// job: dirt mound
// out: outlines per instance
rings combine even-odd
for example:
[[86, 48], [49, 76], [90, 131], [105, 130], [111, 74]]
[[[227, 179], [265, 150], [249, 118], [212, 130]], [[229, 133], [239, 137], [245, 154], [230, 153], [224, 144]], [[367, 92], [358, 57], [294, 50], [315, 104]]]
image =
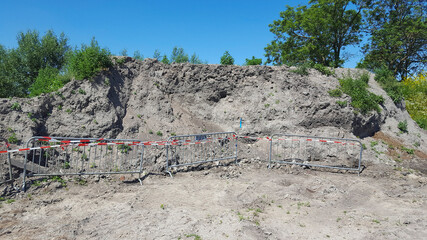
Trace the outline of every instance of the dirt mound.
[[[248, 239], [319, 238], [415, 239], [425, 237], [426, 173], [427, 134], [412, 121], [402, 105], [397, 107], [370, 75], [370, 91], [383, 96], [385, 100], [380, 113], [374, 112], [362, 115], [349, 105], [341, 106], [336, 100], [351, 102], [346, 94], [338, 99], [330, 96], [327, 92], [340, 86], [336, 76], [324, 76], [312, 69], [308, 76], [301, 76], [288, 67], [172, 64], [166, 65], [152, 59], [142, 61], [126, 58], [123, 64], [118, 64], [89, 81], [73, 81], [57, 92], [29, 99], [0, 99], [0, 138], [15, 140], [11, 148], [24, 145], [26, 140], [32, 136], [95, 137], [152, 140], [164, 139], [171, 135], [211, 132], [234, 131], [240, 135], [269, 136], [274, 133], [289, 133], [344, 138], [360, 138], [365, 147], [362, 164], [366, 167], [359, 178], [356, 174], [343, 174], [303, 169], [298, 166], [273, 165], [273, 169], [266, 170], [268, 142], [243, 139], [239, 144], [239, 165], [188, 167], [188, 172], [180, 173], [173, 179], [161, 174], [145, 175], [142, 188], [134, 177], [127, 175], [53, 179], [30, 179], [28, 192], [17, 192], [11, 187], [5, 186], [0, 205], [0, 238], [15, 239], [107, 239], [130, 238], [165, 239], [211, 239], [215, 238]], [[154, 152], [152, 170], [159, 172], [164, 161], [163, 151]], [[337, 76], [362, 74], [360, 69], [335, 69]], [[409, 132], [403, 133], [397, 128], [398, 123], [407, 120]], [[239, 120], [243, 119], [243, 127], [239, 128]], [[13, 174], [20, 176], [16, 168]]]
[[[124, 62], [104, 71], [92, 81], [73, 81], [57, 92], [29, 99], [0, 99], [0, 137], [8, 138], [15, 133], [19, 145], [32, 136], [104, 137], [149, 140], [165, 138], [171, 134], [187, 134], [205, 132], [235, 131], [242, 135], [270, 135], [274, 133], [292, 133], [334, 137], [362, 138], [368, 147], [376, 139], [370, 138], [378, 131], [384, 132], [402, 144], [397, 147], [399, 154], [404, 152], [401, 147], [412, 148], [422, 153], [410, 156], [416, 158], [427, 152], [427, 134], [414, 123], [402, 106], [397, 107], [371, 76], [369, 81], [370, 91], [383, 96], [385, 100], [380, 113], [374, 112], [363, 115], [354, 110], [350, 105], [342, 106], [338, 104], [337, 100], [350, 102], [350, 98], [344, 94], [340, 99], [331, 97], [327, 92], [340, 84], [335, 76], [325, 76], [311, 68], [309, 76], [302, 76], [291, 71], [290, 67], [205, 65], [177, 64], [166, 65], [153, 59], [147, 59], [143, 61], [126, 58]], [[388, 161], [392, 166], [397, 155], [388, 150], [388, 145], [382, 140], [376, 150], [369, 148], [365, 159], [373, 162]], [[351, 75], [357, 77], [363, 70], [351, 69], [335, 69], [336, 76]], [[400, 133], [397, 127], [399, 121], [408, 121], [408, 133]], [[243, 121], [243, 128], [239, 128], [240, 117]]]

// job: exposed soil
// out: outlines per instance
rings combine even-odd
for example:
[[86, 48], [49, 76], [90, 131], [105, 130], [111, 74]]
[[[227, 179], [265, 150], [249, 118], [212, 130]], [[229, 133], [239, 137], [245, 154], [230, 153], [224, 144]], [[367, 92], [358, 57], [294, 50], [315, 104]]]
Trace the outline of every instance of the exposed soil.
[[8, 204], [3, 202], [0, 211], [0, 239], [195, 239], [196, 235], [204, 239], [406, 239], [423, 239], [427, 234], [427, 178], [419, 175], [391, 170], [385, 173], [368, 170], [361, 175], [346, 173], [335, 173], [302, 169], [298, 167], [282, 167], [268, 170], [263, 163], [253, 162], [244, 162], [239, 166], [217, 167], [201, 171], [177, 173], [173, 179], [165, 175], [150, 176], [143, 180], [143, 185], [128, 176], [120, 176], [97, 179], [89, 178], [88, 182], [72, 178], [66, 180], [66, 188], [57, 182], [42, 182], [39, 187], [34, 186], [26, 193], [20, 193], [15, 202]]

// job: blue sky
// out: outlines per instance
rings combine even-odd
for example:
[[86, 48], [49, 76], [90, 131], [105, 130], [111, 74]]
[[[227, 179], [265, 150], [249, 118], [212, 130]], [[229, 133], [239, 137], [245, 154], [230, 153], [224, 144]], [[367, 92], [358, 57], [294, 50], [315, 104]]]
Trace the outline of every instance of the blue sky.
[[[93, 35], [102, 47], [108, 47], [113, 54], [118, 54], [123, 49], [127, 49], [128, 55], [133, 56], [133, 51], [138, 50], [146, 57], [152, 57], [155, 49], [159, 49], [161, 53], [169, 56], [174, 46], [182, 47], [190, 55], [195, 52], [202, 60], [206, 60], [210, 64], [218, 64], [223, 53], [228, 50], [235, 59], [235, 64], [243, 64], [246, 58], [256, 57], [264, 59], [264, 48], [273, 39], [273, 35], [269, 31], [268, 25], [279, 18], [280, 11], [284, 11], [286, 5], [294, 6], [307, 4], [308, 1], [283, 1], [276, 0], [254, 1], [250, 0], [242, 1], [238, 0], [194, 1], [183, 0], [179, 1], [144, 0], [136, 1], [117, 1], [99, 0], [53, 1], [41, 0], [35, 1], [28, 0], [24, 1], [9, 1], [1, 3], [0, 14], [0, 43], [8, 48], [17, 47], [16, 36], [18, 32], [33, 29], [37, 30], [42, 34], [51, 29], [58, 33], [64, 32], [68, 37], [72, 46], [78, 46], [82, 43], [89, 43]], [[345, 67], [354, 67], [362, 56], [357, 48], [351, 47], [345, 50], [353, 56], [346, 62]]]

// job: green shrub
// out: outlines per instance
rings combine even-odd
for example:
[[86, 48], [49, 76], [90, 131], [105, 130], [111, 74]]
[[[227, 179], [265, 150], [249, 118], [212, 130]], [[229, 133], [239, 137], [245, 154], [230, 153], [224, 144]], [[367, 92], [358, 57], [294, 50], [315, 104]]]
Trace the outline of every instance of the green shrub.
[[337, 104], [342, 107], [346, 107], [347, 105], [347, 101], [338, 101], [340, 100], [336, 101]]
[[355, 108], [360, 110], [363, 114], [373, 110], [380, 112], [381, 110], [379, 104], [384, 103], [384, 97], [376, 95], [372, 93], [367, 90], [368, 84], [361, 79], [354, 79], [349, 76], [339, 80], [341, 86], [341, 90], [352, 98], [351, 105]]
[[11, 136], [8, 138], [8, 142], [14, 144], [18, 143], [18, 140], [15, 133], [13, 132]]
[[330, 76], [335, 74], [334, 71], [327, 67], [322, 65], [323, 64], [314, 64], [313, 68], [320, 72], [321, 73], [327, 76]]
[[163, 136], [163, 133], [161, 131], [157, 131], [156, 134], [159, 136]]
[[405, 97], [406, 108], [412, 119], [423, 129], [427, 130], [427, 107], [426, 109], [427, 103], [427, 71], [422, 71], [415, 75], [410, 77], [405, 78], [401, 83], [402, 91]]
[[49, 66], [45, 68], [40, 70], [38, 75], [34, 83], [30, 86], [29, 91], [30, 92], [29, 96], [32, 97], [37, 96], [43, 93], [48, 93], [56, 91], [61, 88], [62, 88], [64, 84], [58, 76], [59, 74], [59, 70], [55, 68]]
[[80, 92], [78, 93], [85, 95], [87, 93], [82, 89], [77, 90]]
[[21, 110], [21, 107], [19, 103], [17, 102], [16, 102], [12, 104], [11, 109], [17, 111]]
[[398, 103], [402, 101], [403, 97], [403, 90], [401, 86], [401, 83], [396, 80], [392, 72], [389, 70], [385, 68], [380, 68], [382, 69], [376, 69], [375, 72], [375, 79], [386, 92], [390, 97], [393, 101], [394, 103]]
[[402, 151], [404, 151], [409, 154], [412, 155], [414, 154], [415, 150], [414, 149], [406, 148], [405, 146], [401, 146]]
[[116, 60], [116, 63], [119, 65], [123, 65], [125, 63], [126, 59], [126, 57], [122, 57], [122, 58]]
[[402, 132], [407, 133], [407, 121], [405, 120], [406, 121], [402, 121], [398, 123], [398, 129]]
[[166, 55], [164, 55], [161, 61], [161, 62], [165, 64], [169, 64], [170, 63], [169, 60]]
[[339, 89], [331, 89], [333, 90], [329, 90], [328, 92], [331, 97], [341, 97], [342, 95], [342, 91]]
[[290, 71], [298, 74], [302, 76], [305, 76], [309, 74], [308, 69], [309, 71], [310, 65], [309, 63], [304, 63], [297, 65], [296, 68], [297, 69], [291, 70]]
[[226, 52], [221, 56], [220, 63], [222, 65], [233, 65], [234, 63], [234, 59], [230, 54], [228, 51], [224, 51]]
[[253, 65], [260, 65], [262, 64], [262, 60], [260, 57], [259, 59], [254, 57], [253, 55], [252, 59], [245, 59], [245, 64], [246, 66]]
[[359, 78], [359, 79], [367, 84], [368, 84], [369, 80], [369, 73], [368, 72], [364, 72]]
[[419, 125], [419, 127], [424, 129], [427, 130], [427, 119], [423, 118], [421, 119], [417, 119], [415, 120], [418, 125]]
[[97, 41], [93, 38], [91, 42], [90, 46], [82, 45], [81, 49], [76, 49], [70, 58], [70, 64], [69, 62], [70, 71], [72, 72], [76, 79], [82, 80], [91, 78], [104, 68], [108, 68], [112, 66], [112, 62], [110, 58], [111, 53], [106, 49], [101, 49], [99, 46]]
[[131, 146], [123, 144], [119, 145], [118, 144], [118, 149], [122, 152], [120, 153], [124, 153], [126, 154], [131, 150]]

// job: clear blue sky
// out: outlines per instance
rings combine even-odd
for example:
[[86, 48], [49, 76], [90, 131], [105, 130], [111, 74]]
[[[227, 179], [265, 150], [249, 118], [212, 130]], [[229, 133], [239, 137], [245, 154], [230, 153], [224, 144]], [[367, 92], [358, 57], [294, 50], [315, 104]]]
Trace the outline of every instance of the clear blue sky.
[[[291, 1], [267, 0], [263, 1], [241, 0], [190, 1], [186, 0], [177, 1], [145, 0], [135, 1], [83, 0], [68, 1], [48, 0], [19, 0], [15, 1], [3, 1], [0, 5], [0, 43], [9, 49], [17, 46], [16, 38], [17, 32], [35, 29], [43, 34], [50, 29], [54, 30], [57, 34], [64, 32], [68, 37], [72, 46], [78, 46], [82, 43], [89, 43], [93, 35], [102, 47], [108, 47], [113, 54], [117, 54], [126, 47], [129, 56], [133, 56], [133, 51], [138, 50], [146, 57], [152, 57], [155, 49], [159, 49], [161, 53], [169, 56], [174, 46], [182, 47], [190, 55], [195, 52], [203, 60], [207, 60], [209, 64], [218, 64], [221, 56], [227, 49], [235, 59], [235, 64], [243, 64], [246, 58], [256, 57], [264, 59], [264, 48], [273, 39], [273, 35], [269, 31], [268, 24], [279, 18], [279, 12], [285, 10], [285, 5], [297, 6], [307, 4], [308, 1]], [[357, 48], [347, 48], [347, 54], [355, 55], [346, 62], [345, 67], [354, 67], [362, 56]]]

